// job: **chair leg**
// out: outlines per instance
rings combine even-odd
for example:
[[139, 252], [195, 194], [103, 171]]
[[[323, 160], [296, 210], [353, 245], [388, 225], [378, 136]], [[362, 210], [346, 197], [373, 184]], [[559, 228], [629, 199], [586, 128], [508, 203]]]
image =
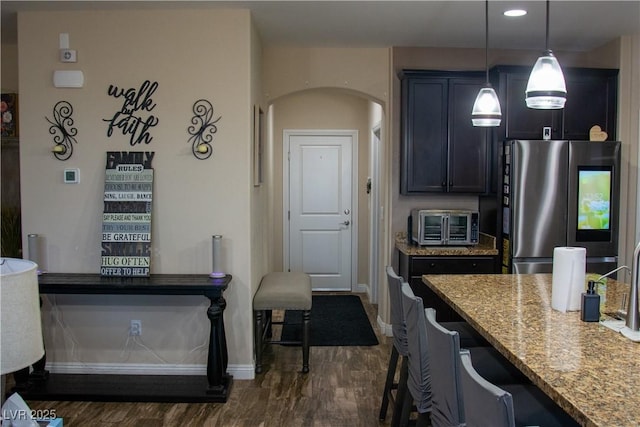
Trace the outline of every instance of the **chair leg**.
[[267, 333], [264, 335], [268, 338], [271, 339], [273, 335], [272, 327], [273, 323], [272, 318], [273, 311], [271, 310], [266, 310], [264, 311], [263, 322], [263, 327], [265, 324], [268, 329], [267, 328]]
[[430, 417], [430, 413], [432, 412], [428, 412], [424, 413], [418, 413], [418, 417], [416, 421], [416, 427], [427, 427], [431, 426]]
[[393, 427], [407, 427], [413, 401], [411, 394], [409, 393], [407, 384], [408, 378], [408, 357], [403, 356], [400, 370], [400, 374], [391, 425]]
[[262, 371], [262, 354], [263, 344], [262, 339], [264, 330], [263, 319], [263, 311], [259, 310], [254, 312], [255, 321], [254, 328], [254, 335], [255, 357], [255, 364], [256, 362], [255, 372], [259, 375]]
[[309, 360], [310, 338], [311, 314], [311, 310], [305, 310], [303, 313], [303, 323], [302, 344], [303, 360], [303, 364], [302, 373], [309, 373]]
[[404, 397], [403, 401], [401, 403], [400, 417], [398, 427], [405, 427], [409, 425], [409, 421], [411, 412], [413, 405], [413, 399], [409, 392]]
[[385, 384], [379, 416], [379, 421], [384, 421], [386, 418], [387, 411], [390, 399], [390, 395], [394, 385], [393, 381], [395, 376], [399, 354], [395, 346], [392, 347]]

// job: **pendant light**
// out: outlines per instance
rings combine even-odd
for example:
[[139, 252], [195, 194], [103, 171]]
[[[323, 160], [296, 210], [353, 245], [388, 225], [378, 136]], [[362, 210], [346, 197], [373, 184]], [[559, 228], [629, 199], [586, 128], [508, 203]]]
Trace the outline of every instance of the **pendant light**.
[[566, 87], [564, 77], [558, 61], [549, 48], [549, 0], [546, 1], [546, 38], [544, 55], [538, 58], [531, 72], [526, 89], [526, 103], [527, 107], [537, 109], [560, 109], [564, 108], [566, 97]]
[[488, 0], [486, 0], [485, 5], [485, 61], [486, 81], [485, 85], [479, 92], [474, 103], [472, 111], [472, 122], [473, 126], [482, 127], [492, 127], [499, 126], [501, 121], [501, 111], [499, 101], [496, 93], [492, 87], [489, 81], [488, 54]]

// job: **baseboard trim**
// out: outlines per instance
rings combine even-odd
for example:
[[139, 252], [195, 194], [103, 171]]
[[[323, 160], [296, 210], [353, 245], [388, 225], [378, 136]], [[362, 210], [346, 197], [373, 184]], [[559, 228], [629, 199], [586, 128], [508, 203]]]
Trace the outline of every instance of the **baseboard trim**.
[[[104, 363], [50, 362], [45, 366], [51, 373], [60, 374], [93, 374], [116, 375], [192, 375], [197, 376], [206, 375], [206, 365], [152, 364], [120, 364]], [[245, 380], [254, 379], [255, 375], [255, 370], [254, 365], [228, 365], [227, 372], [236, 380]]]
[[368, 293], [366, 294], [370, 297], [369, 287], [368, 284], [356, 284], [353, 290], [353, 292], [358, 293]]
[[386, 336], [391, 337], [393, 336], [392, 325], [390, 324], [385, 323], [379, 315], [377, 318], [377, 323], [382, 333]]

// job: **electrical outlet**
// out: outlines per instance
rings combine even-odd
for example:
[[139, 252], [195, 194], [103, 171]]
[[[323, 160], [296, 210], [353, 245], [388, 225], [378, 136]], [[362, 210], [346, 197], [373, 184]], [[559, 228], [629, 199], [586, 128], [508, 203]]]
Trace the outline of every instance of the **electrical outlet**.
[[142, 328], [141, 324], [141, 320], [131, 320], [130, 323], [129, 336], [141, 336]]

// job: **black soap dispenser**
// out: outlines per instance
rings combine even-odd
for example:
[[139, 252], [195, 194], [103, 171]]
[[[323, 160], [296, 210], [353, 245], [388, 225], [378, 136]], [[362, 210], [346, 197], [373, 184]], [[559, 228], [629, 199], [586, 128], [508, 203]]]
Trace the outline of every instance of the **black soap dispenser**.
[[595, 287], [596, 283], [595, 281], [588, 281], [588, 288], [586, 293], [582, 293], [581, 316], [581, 320], [587, 322], [598, 322], [600, 319], [600, 295], [596, 293]]

